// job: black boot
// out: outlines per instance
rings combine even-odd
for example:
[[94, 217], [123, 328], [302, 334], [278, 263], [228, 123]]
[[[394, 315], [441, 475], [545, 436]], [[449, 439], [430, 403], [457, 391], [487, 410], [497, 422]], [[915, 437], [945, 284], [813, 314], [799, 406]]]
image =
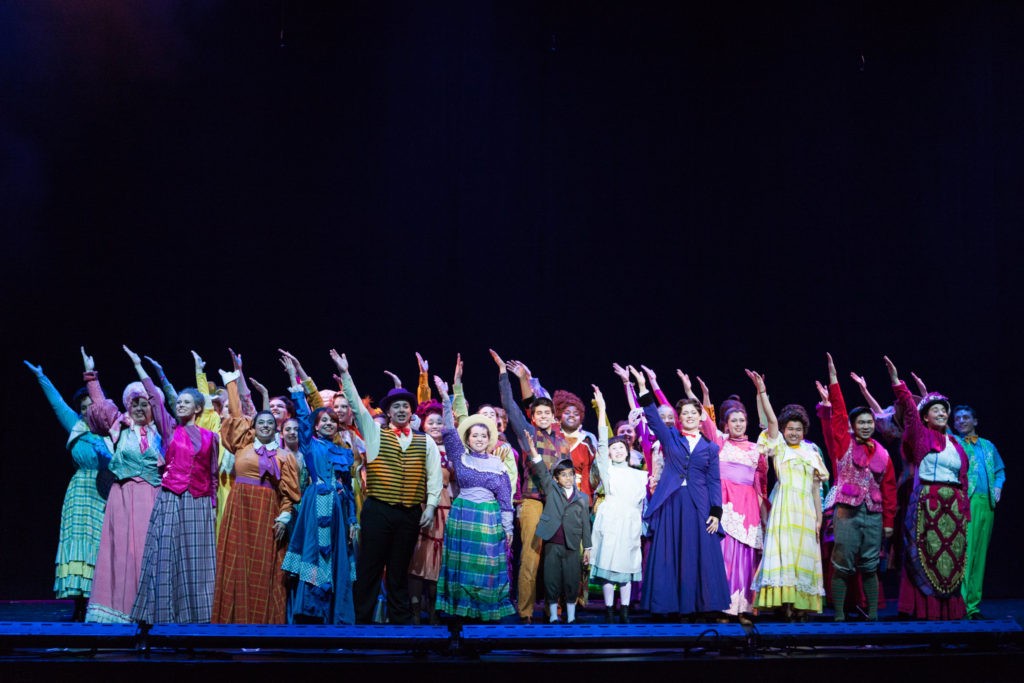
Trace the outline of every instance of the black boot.
[[606, 624], [615, 624], [615, 611], [613, 606], [606, 606]]
[[619, 613], [620, 621], [623, 624], [630, 624], [629, 611], [629, 605], [621, 605]]

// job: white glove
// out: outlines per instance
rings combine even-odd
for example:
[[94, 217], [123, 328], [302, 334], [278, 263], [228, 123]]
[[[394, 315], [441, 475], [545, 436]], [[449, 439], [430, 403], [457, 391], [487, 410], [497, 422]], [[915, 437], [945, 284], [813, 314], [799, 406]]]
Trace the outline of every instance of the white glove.
[[230, 474], [233, 472], [235, 461], [235, 457], [232, 452], [224, 450], [220, 460], [220, 466], [219, 471], [224, 474]]
[[419, 526], [424, 529], [428, 528], [433, 524], [435, 509], [435, 505], [427, 505], [424, 509], [420, 519]]

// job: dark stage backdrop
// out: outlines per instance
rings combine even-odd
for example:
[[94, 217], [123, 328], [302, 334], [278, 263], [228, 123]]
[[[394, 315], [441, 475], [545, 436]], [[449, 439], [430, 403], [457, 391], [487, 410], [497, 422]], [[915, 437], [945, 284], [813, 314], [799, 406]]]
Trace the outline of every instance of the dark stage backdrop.
[[1010, 473], [990, 559], [989, 596], [1018, 593], [1021, 561], [1014, 531], [1024, 507], [1015, 456], [1021, 374], [1016, 362], [1020, 242], [1024, 5], [977, 2], [914, 11], [882, 2], [816, 3], [782, 8], [725, 2], [701, 11], [670, 3], [266, 1], [37, 2], [0, 4], [0, 209], [4, 336], [2, 406], [7, 445], [0, 471], [6, 494], [0, 509], [0, 599], [50, 596], [61, 501], [71, 468], [60, 429], [22, 358], [39, 363], [67, 396], [80, 385], [79, 344], [94, 354], [109, 394], [117, 396], [132, 374], [121, 343], [162, 360], [179, 387], [191, 382], [190, 348], [225, 368], [229, 344], [242, 352], [250, 373], [278, 391], [285, 385], [274, 354], [279, 345], [297, 354], [323, 386], [330, 385], [330, 347], [347, 352], [359, 389], [377, 396], [387, 389], [386, 368], [415, 383], [415, 350], [449, 377], [457, 350], [464, 354], [470, 401], [496, 401], [495, 369], [486, 348], [526, 361], [549, 388], [567, 388], [587, 397], [591, 381], [605, 389], [615, 419], [626, 413], [612, 361], [654, 366], [671, 398], [680, 396], [675, 367], [705, 378], [716, 402], [737, 391], [753, 407], [744, 366], [764, 371], [775, 406], [798, 401], [812, 409], [827, 350], [834, 353], [850, 403], [859, 403], [848, 371], [864, 373], [879, 400], [891, 400], [881, 356], [980, 412], [980, 431], [1001, 446]]

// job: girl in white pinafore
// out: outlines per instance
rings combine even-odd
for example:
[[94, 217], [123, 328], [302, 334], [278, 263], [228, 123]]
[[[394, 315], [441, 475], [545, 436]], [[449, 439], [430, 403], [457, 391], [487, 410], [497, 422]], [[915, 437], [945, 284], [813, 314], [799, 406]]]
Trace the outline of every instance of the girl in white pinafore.
[[616, 437], [609, 441], [604, 399], [599, 390], [594, 387], [598, 413], [599, 435], [598, 450], [595, 461], [603, 484], [605, 499], [598, 509], [592, 531], [591, 579], [601, 584], [609, 623], [614, 623], [614, 590], [619, 587], [621, 609], [619, 613], [622, 623], [629, 623], [628, 608], [630, 603], [632, 582], [642, 580], [641, 536], [642, 532], [642, 514], [646, 499], [647, 473], [630, 467], [628, 462], [629, 448], [624, 438]]

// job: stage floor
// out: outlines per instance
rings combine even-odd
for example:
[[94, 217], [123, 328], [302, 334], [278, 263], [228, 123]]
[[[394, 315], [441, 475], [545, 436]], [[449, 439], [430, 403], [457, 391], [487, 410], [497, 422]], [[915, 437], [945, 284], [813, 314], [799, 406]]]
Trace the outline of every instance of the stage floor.
[[[272, 679], [322, 674], [324, 667], [344, 666], [346, 674], [418, 681], [421, 677], [486, 676], [487, 683], [522, 682], [536, 676], [583, 676], [591, 683], [630, 683], [630, 678], [673, 672], [725, 680], [793, 681], [795, 677], [827, 677], [831, 683], [877, 677], [881, 680], [926, 676], [948, 681], [959, 675], [975, 681], [1018, 681], [1024, 662], [1024, 600], [987, 600], [983, 607], [987, 622], [932, 622], [898, 621], [891, 603], [878, 626], [860, 621], [835, 625], [828, 614], [804, 624], [788, 624], [762, 617], [752, 629], [735, 624], [653, 624], [640, 613], [631, 626], [606, 626], [600, 605], [579, 612], [579, 625], [536, 625], [464, 626], [454, 638], [446, 627], [366, 626], [330, 631], [330, 627], [158, 626], [141, 638], [135, 626], [114, 626], [96, 636], [103, 626], [70, 624], [70, 601], [0, 601], [0, 681], [36, 682], [68, 676], [79, 682], [129, 677], [145, 679], [146, 683], [220, 681], [231, 675]], [[246, 666], [226, 670], [227, 664]]]

